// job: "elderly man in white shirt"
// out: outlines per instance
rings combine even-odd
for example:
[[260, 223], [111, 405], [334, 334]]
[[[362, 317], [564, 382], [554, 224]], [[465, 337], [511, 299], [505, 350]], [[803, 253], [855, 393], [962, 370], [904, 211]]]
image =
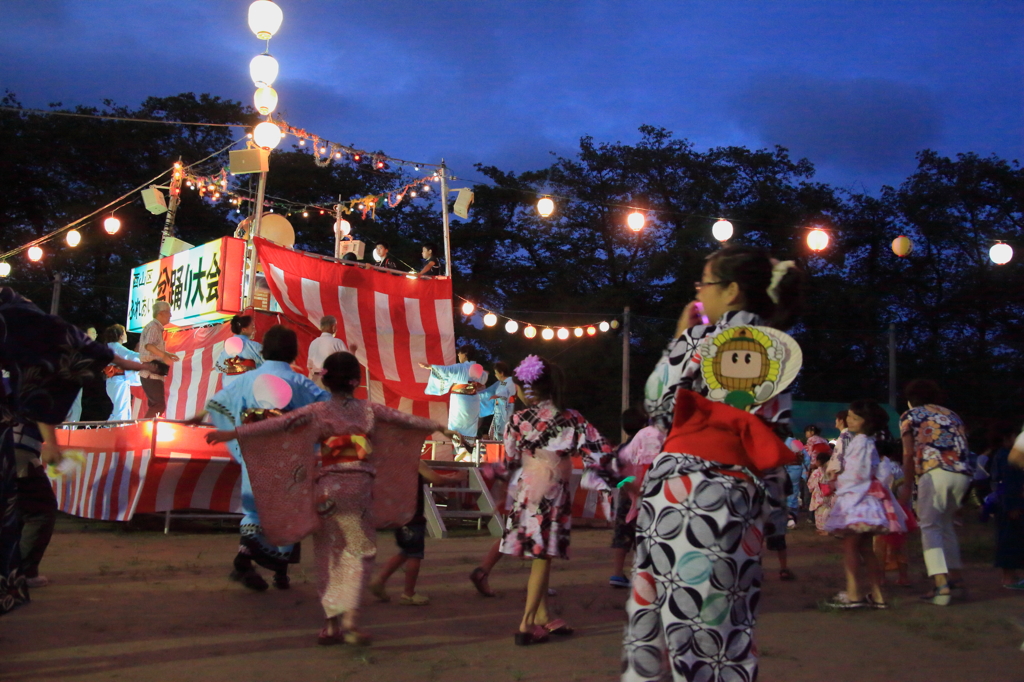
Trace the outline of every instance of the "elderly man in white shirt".
[[337, 319], [333, 316], [328, 315], [321, 318], [320, 323], [321, 335], [310, 344], [307, 361], [307, 367], [309, 371], [309, 377], [320, 387], [326, 389], [322, 382], [323, 364], [326, 358], [335, 352], [355, 352], [357, 348], [354, 343], [350, 350], [343, 340], [334, 336], [337, 330]]

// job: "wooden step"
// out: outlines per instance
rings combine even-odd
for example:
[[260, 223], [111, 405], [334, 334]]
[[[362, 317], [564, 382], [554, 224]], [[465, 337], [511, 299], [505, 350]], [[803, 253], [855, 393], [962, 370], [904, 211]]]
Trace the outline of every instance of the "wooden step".
[[445, 509], [439, 508], [439, 513], [442, 518], [467, 519], [489, 518], [493, 516], [493, 513], [481, 511], [449, 511]]
[[454, 493], [469, 493], [477, 495], [480, 495], [480, 491], [466, 487], [439, 487], [433, 486], [429, 489], [433, 492]]

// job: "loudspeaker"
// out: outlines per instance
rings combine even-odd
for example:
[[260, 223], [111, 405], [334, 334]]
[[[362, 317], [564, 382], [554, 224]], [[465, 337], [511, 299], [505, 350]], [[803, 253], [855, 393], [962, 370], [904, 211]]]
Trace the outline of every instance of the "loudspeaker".
[[168, 212], [165, 198], [162, 192], [158, 189], [156, 185], [152, 185], [140, 192], [142, 196], [146, 209], [154, 215], [159, 215]]
[[234, 150], [229, 152], [229, 166], [230, 172], [236, 175], [252, 173], [265, 172], [269, 170], [269, 150], [259, 149], [247, 149], [245, 150]]
[[455, 215], [466, 220], [469, 214], [469, 209], [474, 200], [474, 193], [468, 188], [458, 189], [458, 195], [454, 205], [454, 211]]
[[177, 253], [191, 249], [193, 245], [173, 237], [165, 237], [161, 240], [160, 251], [161, 258], [173, 255]]

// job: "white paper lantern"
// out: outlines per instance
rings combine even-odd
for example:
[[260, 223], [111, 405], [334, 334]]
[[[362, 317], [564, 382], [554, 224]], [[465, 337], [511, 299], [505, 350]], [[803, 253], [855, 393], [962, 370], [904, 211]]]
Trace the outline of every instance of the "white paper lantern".
[[582, 328], [575, 328], [573, 334], [578, 338], [583, 336], [584, 332]]
[[505, 329], [507, 333], [512, 334], [516, 333], [519, 327], [518, 323], [514, 320], [508, 320], [505, 325]]
[[253, 140], [257, 146], [266, 149], [273, 149], [277, 147], [283, 137], [280, 129], [277, 125], [270, 121], [266, 121], [257, 125], [253, 131]]
[[262, 115], [268, 115], [276, 109], [278, 102], [278, 95], [272, 87], [259, 87], [254, 94], [254, 104], [258, 112]]
[[553, 200], [548, 197], [542, 197], [537, 204], [537, 210], [539, 215], [543, 217], [549, 217], [554, 212], [555, 206]]
[[348, 221], [342, 218], [336, 222], [334, 228], [337, 235], [341, 237], [348, 236], [351, 232], [351, 225]]
[[555, 334], [553, 329], [546, 328], [542, 331], [541, 335], [544, 340], [549, 340], [553, 339]]
[[70, 230], [66, 235], [66, 243], [71, 247], [75, 247], [79, 245], [81, 241], [81, 233], [76, 230]]
[[1008, 263], [1013, 258], [1013, 248], [1009, 245], [1001, 242], [994, 245], [990, 248], [989, 255], [990, 259], [996, 264], [1000, 265]]
[[461, 309], [463, 315], [468, 316], [472, 315], [477, 307], [471, 302], [467, 301], [462, 304]]
[[565, 340], [569, 338], [569, 330], [565, 328], [561, 328], [557, 331], [557, 335], [560, 340]]
[[111, 235], [116, 234], [119, 230], [121, 226], [121, 221], [115, 217], [111, 216], [104, 220], [104, 229], [107, 233]]
[[830, 240], [828, 233], [820, 229], [814, 229], [807, 235], [807, 243], [809, 248], [815, 252], [819, 252], [827, 248]]
[[630, 229], [636, 232], [638, 232], [643, 229], [645, 222], [645, 217], [643, 213], [639, 212], [632, 212], [627, 218], [627, 223]]
[[0, 262], [0, 277], [8, 277], [11, 271], [11, 267], [9, 263], [5, 261]]
[[41, 260], [43, 256], [43, 250], [37, 246], [33, 246], [28, 249], [27, 255], [29, 259], [34, 262], [37, 262]]
[[734, 231], [732, 223], [724, 219], [720, 219], [712, 225], [712, 234], [716, 240], [724, 242], [728, 240], [732, 237]]
[[529, 324], [524, 330], [524, 336], [528, 339], [532, 339], [536, 337], [537, 333], [536, 328]]
[[485, 314], [483, 318], [483, 322], [485, 326], [489, 327], [496, 326], [498, 319], [496, 315], [490, 312]]
[[248, 25], [259, 40], [268, 40], [278, 31], [283, 21], [283, 13], [279, 6], [269, 0], [257, 0], [250, 5], [248, 12]]
[[609, 331], [610, 327], [609, 323], [606, 321], [602, 321], [598, 326], [601, 332], [605, 332]]
[[253, 58], [250, 63], [250, 75], [255, 85], [259, 88], [268, 88], [272, 86], [278, 75], [279, 71], [279, 66], [277, 60], [269, 54], [264, 53]]

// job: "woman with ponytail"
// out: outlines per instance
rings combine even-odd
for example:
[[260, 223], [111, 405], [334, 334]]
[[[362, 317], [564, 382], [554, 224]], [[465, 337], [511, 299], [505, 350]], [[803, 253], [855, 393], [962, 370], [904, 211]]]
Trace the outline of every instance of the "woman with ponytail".
[[623, 681], [690, 680], [753, 682], [758, 674], [753, 632], [762, 576], [759, 554], [772, 504], [779, 507], [785, 502], [770, 493], [786, 475], [781, 467], [795, 459], [793, 454], [772, 431], [771, 424], [789, 421], [791, 400], [785, 392], [746, 412], [705, 398], [710, 391], [700, 370], [698, 348], [702, 340], [732, 326], [787, 326], [793, 321], [800, 300], [801, 274], [792, 262], [774, 262], [763, 249], [732, 245], [707, 258], [695, 300], [685, 305], [676, 333], [646, 386], [646, 406], [655, 424], [668, 433], [662, 452], [654, 461], [644, 481], [640, 501], [632, 585], [623, 650]]

